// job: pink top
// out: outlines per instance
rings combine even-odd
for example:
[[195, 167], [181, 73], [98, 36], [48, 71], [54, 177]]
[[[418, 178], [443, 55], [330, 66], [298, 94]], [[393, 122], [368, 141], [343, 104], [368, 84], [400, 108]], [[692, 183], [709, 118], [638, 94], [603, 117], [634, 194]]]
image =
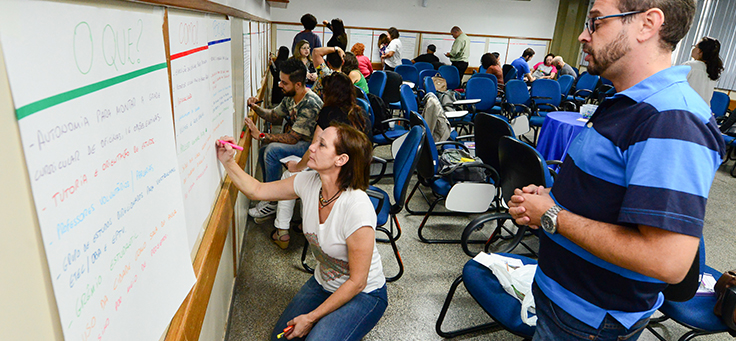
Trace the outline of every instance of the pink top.
[[367, 78], [368, 77], [372, 74], [373, 70], [372, 64], [370, 60], [367, 56], [363, 55], [359, 56], [356, 56], [356, 57], [358, 61], [358, 66], [359, 70], [363, 75], [363, 76]]

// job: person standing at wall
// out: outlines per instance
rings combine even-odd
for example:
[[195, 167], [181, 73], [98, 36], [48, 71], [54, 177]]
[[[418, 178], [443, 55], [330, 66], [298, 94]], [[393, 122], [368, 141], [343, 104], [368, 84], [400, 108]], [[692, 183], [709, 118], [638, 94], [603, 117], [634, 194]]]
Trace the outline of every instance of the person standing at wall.
[[468, 66], [468, 63], [470, 51], [470, 39], [458, 26], [454, 26], [451, 30], [451, 33], [454, 39], [455, 39], [452, 46], [451, 51], [445, 54], [450, 60], [453, 66], [454, 66], [458, 69], [460, 77], [462, 78]]
[[704, 37], [692, 48], [691, 56], [694, 60], [688, 61], [683, 64], [692, 67], [687, 77], [688, 82], [693, 89], [709, 104], [712, 97], [716, 82], [718, 80], [723, 69], [723, 63], [719, 56], [720, 48], [720, 42], [716, 39], [708, 37]]
[[[663, 291], [673, 284], [698, 287], [698, 271], [689, 270], [698, 266], [697, 253], [702, 235], [708, 194], [726, 147], [709, 107], [687, 83], [688, 66], [671, 66], [671, 55], [676, 45], [689, 30], [696, 9], [695, 0], [596, 0], [589, 13], [585, 28], [578, 38], [587, 54], [588, 73], [610, 79], [619, 92], [601, 104], [567, 151], [562, 168], [551, 190], [533, 185], [515, 190], [508, 210], [518, 224], [544, 229], [540, 231], [539, 264], [532, 287], [537, 317], [535, 340], [636, 340], [647, 325], [651, 315], [665, 302]], [[687, 290], [678, 294], [688, 296], [696, 294]]]
[[401, 52], [402, 44], [399, 38], [400, 35], [398, 30], [394, 27], [390, 27], [387, 32], [390, 40], [385, 53], [381, 55], [381, 59], [385, 62], [385, 70], [394, 71], [397, 66], [401, 64]]
[[317, 48], [322, 46], [321, 41], [318, 35], [311, 31], [317, 26], [317, 20], [315, 16], [309, 13], [302, 15], [301, 20], [300, 20], [304, 28], [304, 30], [300, 32], [294, 37], [292, 45], [292, 51], [296, 50], [295, 48], [297, 43], [302, 40], [306, 40], [308, 42], [311, 49]]
[[327, 20], [323, 21], [324, 25], [333, 32], [332, 38], [327, 42], [326, 46], [331, 47], [340, 47], [343, 51], [347, 51], [347, 46], [348, 38], [344, 26], [343, 22], [340, 18], [336, 18], [328, 22]]

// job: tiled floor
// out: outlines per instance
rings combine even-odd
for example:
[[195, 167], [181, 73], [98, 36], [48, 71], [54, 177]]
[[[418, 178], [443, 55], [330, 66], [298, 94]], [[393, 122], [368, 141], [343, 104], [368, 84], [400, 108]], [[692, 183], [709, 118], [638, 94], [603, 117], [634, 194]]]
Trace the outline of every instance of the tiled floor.
[[[469, 258], [462, 251], [459, 245], [430, 245], [420, 242], [417, 236], [417, 229], [422, 217], [409, 215], [403, 210], [398, 216], [404, 233], [397, 243], [405, 265], [405, 273], [398, 281], [388, 284], [389, 306], [383, 318], [364, 340], [442, 340], [435, 332], [435, 323], [451, 283], [459, 275], [463, 265]], [[281, 312], [304, 282], [311, 276], [301, 268], [300, 257], [304, 239], [292, 232], [292, 243], [285, 252], [271, 243], [268, 236], [272, 229], [272, 220], [258, 225], [251, 220], [247, 229], [239, 273], [236, 282], [227, 341], [267, 340], [273, 327]], [[734, 223], [736, 219], [735, 201], [736, 179], [729, 176], [723, 166], [717, 174], [711, 192], [707, 210], [705, 233], [709, 265], [721, 271], [736, 268]], [[490, 320], [461, 285], [446, 319], [444, 330], [485, 322]], [[468, 217], [431, 217], [426, 234], [444, 237], [458, 237], [465, 225], [470, 221]], [[456, 340], [522, 340], [505, 331], [457, 337]], [[669, 340], [676, 340], [687, 330], [669, 321], [657, 328]], [[393, 275], [397, 269], [388, 244], [379, 244], [386, 274]], [[731, 340], [731, 336], [725, 335], [699, 337], [695, 340]], [[655, 340], [652, 334], [646, 331], [639, 340]], [[424, 203], [419, 196], [411, 201], [418, 205]], [[388, 181], [384, 181], [383, 189], [392, 188]]]

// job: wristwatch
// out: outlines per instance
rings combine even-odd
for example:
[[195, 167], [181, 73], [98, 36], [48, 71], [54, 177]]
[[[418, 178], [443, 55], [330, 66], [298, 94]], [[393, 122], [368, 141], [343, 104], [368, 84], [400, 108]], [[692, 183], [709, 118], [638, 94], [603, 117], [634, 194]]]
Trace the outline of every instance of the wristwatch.
[[259, 142], [263, 142], [265, 140], [266, 134], [264, 133], [260, 133], [258, 138]]
[[541, 220], [541, 225], [543, 229], [547, 232], [551, 234], [555, 234], [557, 230], [558, 224], [557, 218], [559, 212], [563, 210], [561, 206], [555, 205], [549, 209], [542, 215]]

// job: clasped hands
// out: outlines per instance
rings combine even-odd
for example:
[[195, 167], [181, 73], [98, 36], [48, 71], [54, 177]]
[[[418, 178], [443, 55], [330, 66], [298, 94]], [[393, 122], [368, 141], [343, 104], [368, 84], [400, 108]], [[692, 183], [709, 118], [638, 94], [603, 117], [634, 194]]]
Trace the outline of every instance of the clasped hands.
[[550, 189], [534, 185], [528, 185], [521, 189], [515, 189], [514, 194], [508, 204], [509, 208], [509, 212], [518, 225], [527, 225], [535, 229], [539, 228], [542, 215], [548, 210], [556, 204], [549, 193]]

